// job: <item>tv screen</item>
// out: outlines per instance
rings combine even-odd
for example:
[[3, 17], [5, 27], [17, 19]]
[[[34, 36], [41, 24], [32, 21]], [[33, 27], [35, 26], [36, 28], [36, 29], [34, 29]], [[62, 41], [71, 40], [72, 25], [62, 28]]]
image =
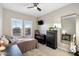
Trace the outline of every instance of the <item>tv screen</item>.
[[44, 24], [43, 20], [39, 20], [38, 23], [38, 25], [43, 25]]

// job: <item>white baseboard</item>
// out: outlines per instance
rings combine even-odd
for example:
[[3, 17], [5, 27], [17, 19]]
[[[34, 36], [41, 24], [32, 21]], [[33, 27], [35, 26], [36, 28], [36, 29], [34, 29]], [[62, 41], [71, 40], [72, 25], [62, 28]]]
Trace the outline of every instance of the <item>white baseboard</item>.
[[58, 49], [65, 50], [63, 51], [69, 52], [69, 50], [61, 47], [58, 47]]

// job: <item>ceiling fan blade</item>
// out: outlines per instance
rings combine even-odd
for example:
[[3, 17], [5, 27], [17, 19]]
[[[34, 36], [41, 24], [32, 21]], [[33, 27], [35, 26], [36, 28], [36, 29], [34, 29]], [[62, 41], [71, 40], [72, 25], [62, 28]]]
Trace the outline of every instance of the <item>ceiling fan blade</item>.
[[30, 7], [26, 7], [29, 8], [34, 8], [34, 6]]
[[41, 11], [42, 10], [38, 7], [37, 6], [37, 10]]

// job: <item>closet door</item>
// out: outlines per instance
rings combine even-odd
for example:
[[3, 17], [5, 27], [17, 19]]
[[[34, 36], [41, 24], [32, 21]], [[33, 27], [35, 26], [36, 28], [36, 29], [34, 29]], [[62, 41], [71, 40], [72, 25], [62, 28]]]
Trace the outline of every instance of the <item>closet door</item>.
[[25, 20], [24, 23], [24, 31], [23, 34], [24, 32], [24, 37], [32, 37], [32, 21], [28, 20]]

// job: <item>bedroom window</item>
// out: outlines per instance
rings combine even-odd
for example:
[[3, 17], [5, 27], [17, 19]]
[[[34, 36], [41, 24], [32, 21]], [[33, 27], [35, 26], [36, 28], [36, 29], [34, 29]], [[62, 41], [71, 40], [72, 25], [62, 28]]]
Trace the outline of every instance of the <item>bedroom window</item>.
[[11, 32], [12, 36], [17, 37], [32, 37], [32, 21], [26, 20], [23, 21], [22, 19], [12, 18], [11, 23], [11, 28], [12, 26], [11, 30], [12, 28], [12, 34]]
[[12, 36], [16, 36], [20, 37], [22, 34], [22, 20], [14, 18], [12, 18], [12, 24], [11, 22], [12, 30]]
[[30, 37], [28, 36], [32, 37], [32, 21], [26, 21], [25, 19], [24, 24], [24, 37]]

